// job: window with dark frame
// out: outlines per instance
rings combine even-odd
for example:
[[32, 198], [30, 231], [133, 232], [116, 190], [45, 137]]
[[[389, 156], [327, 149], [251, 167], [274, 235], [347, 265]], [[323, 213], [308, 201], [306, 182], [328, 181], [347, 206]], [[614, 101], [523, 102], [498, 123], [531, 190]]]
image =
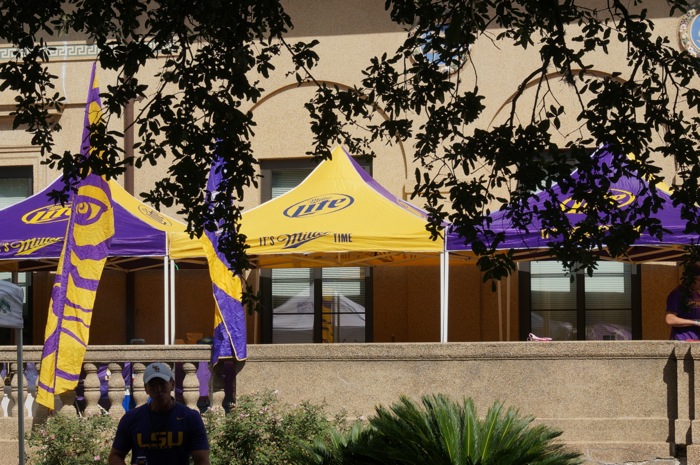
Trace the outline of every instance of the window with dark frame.
[[520, 288], [520, 316], [521, 340], [525, 340], [530, 332], [541, 337], [550, 337], [554, 340], [620, 340], [641, 339], [641, 270], [640, 266], [617, 262], [599, 262], [598, 268], [591, 277], [582, 272], [576, 273], [573, 280], [563, 271], [560, 261], [534, 261], [520, 264], [519, 278]]
[[[520, 317], [521, 339], [525, 340], [530, 333], [543, 337], [550, 337], [554, 340], [614, 340], [641, 339], [640, 267], [619, 262], [599, 262], [599, 267], [591, 277], [581, 272], [575, 274], [573, 278], [564, 272], [560, 262], [552, 261], [534, 261], [520, 264]], [[558, 154], [567, 157], [572, 172], [577, 168], [569, 150], [561, 150]], [[552, 162], [553, 154], [546, 152], [544, 156], [545, 162]], [[590, 149], [587, 154], [592, 155], [596, 150]]]
[[[261, 315], [262, 343], [320, 343], [367, 342], [372, 340], [371, 270], [367, 268], [351, 267], [323, 268], [261, 269], [261, 290], [263, 302], [263, 311]], [[262, 180], [261, 185], [263, 202], [283, 194], [300, 184], [316, 166], [310, 159], [289, 159], [285, 160], [261, 160]], [[360, 162], [361, 166], [369, 172], [370, 165]]]
[[[15, 204], [32, 195], [33, 191], [33, 166], [8, 166], [0, 168], [0, 209], [8, 207]], [[33, 343], [32, 332], [31, 292], [31, 273], [25, 272], [18, 272], [15, 277], [12, 272], [0, 272], [0, 280], [15, 282], [22, 288], [24, 295], [23, 315], [24, 319], [23, 342], [28, 345]], [[14, 330], [0, 327], [0, 345], [7, 345], [14, 344]]]

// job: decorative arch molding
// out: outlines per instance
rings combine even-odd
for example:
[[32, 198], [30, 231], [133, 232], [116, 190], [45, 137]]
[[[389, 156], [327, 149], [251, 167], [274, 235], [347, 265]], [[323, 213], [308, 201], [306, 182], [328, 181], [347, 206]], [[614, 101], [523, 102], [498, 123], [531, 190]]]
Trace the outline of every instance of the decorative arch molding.
[[[299, 83], [288, 84], [271, 91], [258, 100], [250, 109], [249, 111], [253, 112], [268, 101], [286, 92], [305, 87], [317, 87], [324, 84], [329, 86], [336, 87], [343, 90], [350, 90], [352, 87], [338, 82], [325, 80], [317, 80], [315, 81], [303, 81]], [[404, 186], [408, 178], [408, 161], [407, 161], [405, 148], [403, 142], [399, 141], [395, 141], [396, 145], [398, 146], [403, 163]], [[388, 115], [382, 108], [374, 107], [379, 115], [386, 120], [390, 120]]]
[[[487, 126], [488, 129], [492, 129], [495, 121], [502, 115], [503, 110], [511, 105], [515, 99], [523, 95], [525, 91], [538, 85], [541, 81], [541, 79], [531, 79], [522, 86], [522, 92], [513, 92], [498, 108], [489, 122]], [[586, 73], [598, 78], [611, 78], [620, 82], [624, 82], [626, 80], [615, 77], [610, 73], [594, 70], [588, 70]], [[562, 77], [561, 73], [557, 72], [553, 72], [545, 75], [545, 80], [553, 79]], [[571, 72], [576, 73], [582, 71], [581, 69], [575, 69]]]

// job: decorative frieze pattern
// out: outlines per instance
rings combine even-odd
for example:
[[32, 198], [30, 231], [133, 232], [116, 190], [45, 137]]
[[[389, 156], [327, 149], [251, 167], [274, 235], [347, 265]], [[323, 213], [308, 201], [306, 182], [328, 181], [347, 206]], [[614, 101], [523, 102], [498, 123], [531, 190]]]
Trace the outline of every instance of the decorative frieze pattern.
[[[97, 56], [98, 49], [97, 45], [79, 44], [73, 44], [51, 45], [49, 52], [50, 57], [55, 58], [61, 58], [68, 59], [72, 58], [93, 57]], [[4, 47], [0, 49], [0, 61], [13, 60], [18, 49], [14, 47]]]

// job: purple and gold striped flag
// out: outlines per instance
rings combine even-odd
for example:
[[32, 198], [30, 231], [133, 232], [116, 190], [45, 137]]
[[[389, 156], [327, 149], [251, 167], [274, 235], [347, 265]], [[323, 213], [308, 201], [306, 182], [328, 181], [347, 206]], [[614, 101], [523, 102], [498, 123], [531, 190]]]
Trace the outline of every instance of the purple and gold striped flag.
[[[72, 194], [71, 213], [53, 288], [46, 328], [36, 401], [50, 409], [54, 409], [54, 396], [73, 389], [77, 386], [89, 337], [89, 332], [95, 296], [114, 231], [114, 219], [109, 184], [101, 177], [91, 172], [78, 186], [77, 193]], [[91, 147], [89, 127], [102, 119], [102, 112], [98, 84], [93, 65], [85, 117], [81, 155], [91, 156], [95, 148]]]
[[[243, 289], [243, 283], [242, 278], [231, 270], [230, 261], [218, 250], [218, 239], [217, 232], [205, 231], [201, 238], [202, 243], [208, 263], [215, 301], [214, 329], [212, 353], [212, 364], [216, 363], [220, 358], [234, 358], [239, 361], [247, 359], [246, 325], [244, 308], [241, 302]], [[224, 174], [223, 159], [218, 155], [212, 164], [207, 185], [208, 199], [211, 209], [218, 191], [218, 187]]]

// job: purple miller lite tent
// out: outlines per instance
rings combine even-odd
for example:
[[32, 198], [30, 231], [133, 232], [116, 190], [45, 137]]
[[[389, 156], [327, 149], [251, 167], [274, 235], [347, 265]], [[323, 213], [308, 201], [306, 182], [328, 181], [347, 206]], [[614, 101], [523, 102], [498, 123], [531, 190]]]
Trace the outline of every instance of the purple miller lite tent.
[[[185, 232], [185, 224], [164, 214], [141, 202], [130, 194], [113, 179], [109, 182], [114, 212], [115, 233], [112, 240], [105, 269], [124, 271], [135, 271], [155, 268], [164, 270], [164, 341], [174, 343], [175, 325], [174, 280], [175, 272], [174, 261], [170, 260], [172, 237], [179, 236], [178, 242], [199, 244], [198, 239], [190, 239]], [[62, 179], [58, 178], [42, 191], [15, 204], [0, 210], [0, 271], [51, 271], [56, 269], [62, 249], [71, 208], [71, 204], [54, 204], [47, 194], [61, 187]], [[192, 259], [191, 265], [184, 261], [179, 262], [179, 267], [188, 266], [202, 267]]]
[[[674, 206], [670, 196], [670, 189], [662, 183], [657, 183], [658, 194], [666, 200], [662, 209], [652, 214], [651, 217], [658, 219], [665, 230], [662, 241], [645, 231], [627, 251], [625, 256], [612, 258], [603, 249], [601, 259], [638, 263], [657, 261], [678, 261], [684, 254], [683, 247], [693, 241], [698, 242], [698, 235], [685, 233], [686, 222], [681, 218], [681, 208]], [[525, 230], [514, 227], [504, 211], [498, 210], [491, 215], [492, 221], [491, 228], [495, 233], [504, 232], [505, 240], [499, 244], [498, 249], [503, 250], [513, 249], [515, 261], [551, 259], [550, 245], [561, 240], [560, 236], [548, 235], [536, 215], [532, 217], [531, 227]], [[644, 201], [649, 185], [646, 181], [623, 176], [609, 186], [609, 195], [618, 203], [620, 210]], [[571, 226], [575, 227], [586, 218], [585, 214], [578, 212], [569, 194], [562, 193], [559, 186], [554, 186], [552, 196], [540, 196], [539, 200], [531, 200], [529, 206], [532, 211], [541, 211], [546, 209], [545, 202], [558, 202], [567, 213]], [[448, 232], [446, 248], [451, 255], [474, 255], [470, 245], [456, 231]], [[612, 154], [602, 147], [592, 155], [600, 167], [611, 166]], [[579, 173], [575, 171], [571, 174], [573, 183], [578, 179]]]
[[[26, 271], [55, 269], [62, 249], [68, 219], [70, 215], [70, 204], [62, 205], [56, 204], [49, 198], [48, 193], [61, 187], [63, 181], [59, 178], [40, 192], [20, 202], [0, 210], [0, 267]], [[141, 202], [126, 192], [119, 184], [112, 180], [109, 184], [111, 189], [115, 221], [115, 233], [110, 248], [107, 268], [131, 270], [163, 266], [163, 258], [168, 255], [169, 235], [176, 233], [183, 233], [186, 227], [183, 223], [161, 213]]]

